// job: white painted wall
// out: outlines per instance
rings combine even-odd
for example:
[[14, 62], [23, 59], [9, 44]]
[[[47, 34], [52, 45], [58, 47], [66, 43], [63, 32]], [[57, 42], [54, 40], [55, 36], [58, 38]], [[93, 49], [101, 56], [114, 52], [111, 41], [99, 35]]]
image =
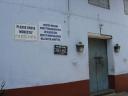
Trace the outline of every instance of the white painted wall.
[[[123, 6], [123, 0], [116, 0], [116, 3], [114, 0], [110, 0], [111, 7], [110, 10], [98, 7], [88, 4], [88, 0], [71, 0], [70, 3], [71, 12], [70, 13], [70, 37], [68, 34], [67, 23], [67, 0], [0, 0], [0, 13], [1, 11], [0, 20], [0, 54], [0, 80], [5, 80], [7, 83], [7, 88], [14, 88], [23, 87], [52, 84], [69, 82], [82, 80], [89, 79], [88, 55], [88, 38], [87, 33], [90, 32], [99, 33], [99, 29], [98, 26], [99, 22], [97, 18], [100, 17], [100, 23], [104, 24], [102, 33], [114, 36], [110, 44], [108, 41], [108, 47], [113, 48], [113, 44], [120, 43], [121, 47], [120, 53], [114, 54], [113, 49], [109, 49], [108, 54], [110, 56], [112, 56], [112, 58], [109, 57], [109, 70], [110, 68], [109, 74], [119, 74], [128, 73], [128, 60], [127, 47], [128, 47], [127, 43], [128, 37], [127, 39], [128, 33], [128, 16], [124, 15]], [[14, 36], [15, 24], [28, 24], [37, 25], [42, 21], [54, 22], [62, 25], [63, 33], [63, 39], [61, 42], [45, 41], [25, 42], [27, 41], [15, 41]], [[59, 56], [53, 54], [53, 46], [56, 44], [68, 45], [68, 56]], [[83, 54], [78, 54], [75, 49], [75, 45], [78, 41], [82, 41], [85, 45], [85, 49]], [[115, 66], [115, 69], [112, 67]]]

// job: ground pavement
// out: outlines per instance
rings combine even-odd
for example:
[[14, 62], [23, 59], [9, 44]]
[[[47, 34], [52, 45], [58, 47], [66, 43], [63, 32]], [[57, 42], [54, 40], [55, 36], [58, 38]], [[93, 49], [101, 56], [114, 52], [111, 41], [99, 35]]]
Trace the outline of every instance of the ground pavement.
[[104, 96], [128, 96], [128, 92], [122, 92], [120, 93], [114, 93], [106, 95], [101, 95]]

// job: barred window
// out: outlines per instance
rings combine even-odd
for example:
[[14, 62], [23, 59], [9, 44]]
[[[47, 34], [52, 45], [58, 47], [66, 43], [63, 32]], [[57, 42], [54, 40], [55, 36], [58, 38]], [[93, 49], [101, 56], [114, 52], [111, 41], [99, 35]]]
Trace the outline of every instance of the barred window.
[[128, 0], [124, 0], [124, 12], [127, 16], [128, 14]]
[[[109, 0], [88, 0], [88, 3], [96, 6], [108, 9], [110, 9]], [[128, 0], [127, 0], [127, 1], [128, 1]]]

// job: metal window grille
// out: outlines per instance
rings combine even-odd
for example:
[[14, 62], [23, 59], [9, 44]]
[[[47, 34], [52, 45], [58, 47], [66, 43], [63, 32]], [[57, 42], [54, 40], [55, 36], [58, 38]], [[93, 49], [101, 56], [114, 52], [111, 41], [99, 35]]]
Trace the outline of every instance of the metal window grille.
[[96, 6], [108, 9], [110, 9], [109, 0], [88, 0], [88, 3]]

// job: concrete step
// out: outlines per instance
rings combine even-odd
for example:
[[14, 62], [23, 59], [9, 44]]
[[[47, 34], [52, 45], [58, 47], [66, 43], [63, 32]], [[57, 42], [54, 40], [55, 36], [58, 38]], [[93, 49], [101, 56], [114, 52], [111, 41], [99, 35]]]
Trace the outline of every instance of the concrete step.
[[97, 92], [93, 93], [89, 96], [103, 96], [107, 94], [111, 94], [116, 92], [115, 91], [111, 89], [106, 89], [108, 90], [104, 90]]
[[104, 96], [117, 96], [117, 94], [115, 93], [111, 93], [113, 94], [101, 95]]
[[100, 95], [103, 96], [128, 96], [128, 93], [126, 92], [123, 92], [119, 93], [115, 93], [104, 95]]
[[128, 92], [125, 92], [115, 93], [115, 91], [111, 89], [107, 89], [109, 90], [105, 90], [94, 93], [93, 93], [89, 96], [128, 96]]

